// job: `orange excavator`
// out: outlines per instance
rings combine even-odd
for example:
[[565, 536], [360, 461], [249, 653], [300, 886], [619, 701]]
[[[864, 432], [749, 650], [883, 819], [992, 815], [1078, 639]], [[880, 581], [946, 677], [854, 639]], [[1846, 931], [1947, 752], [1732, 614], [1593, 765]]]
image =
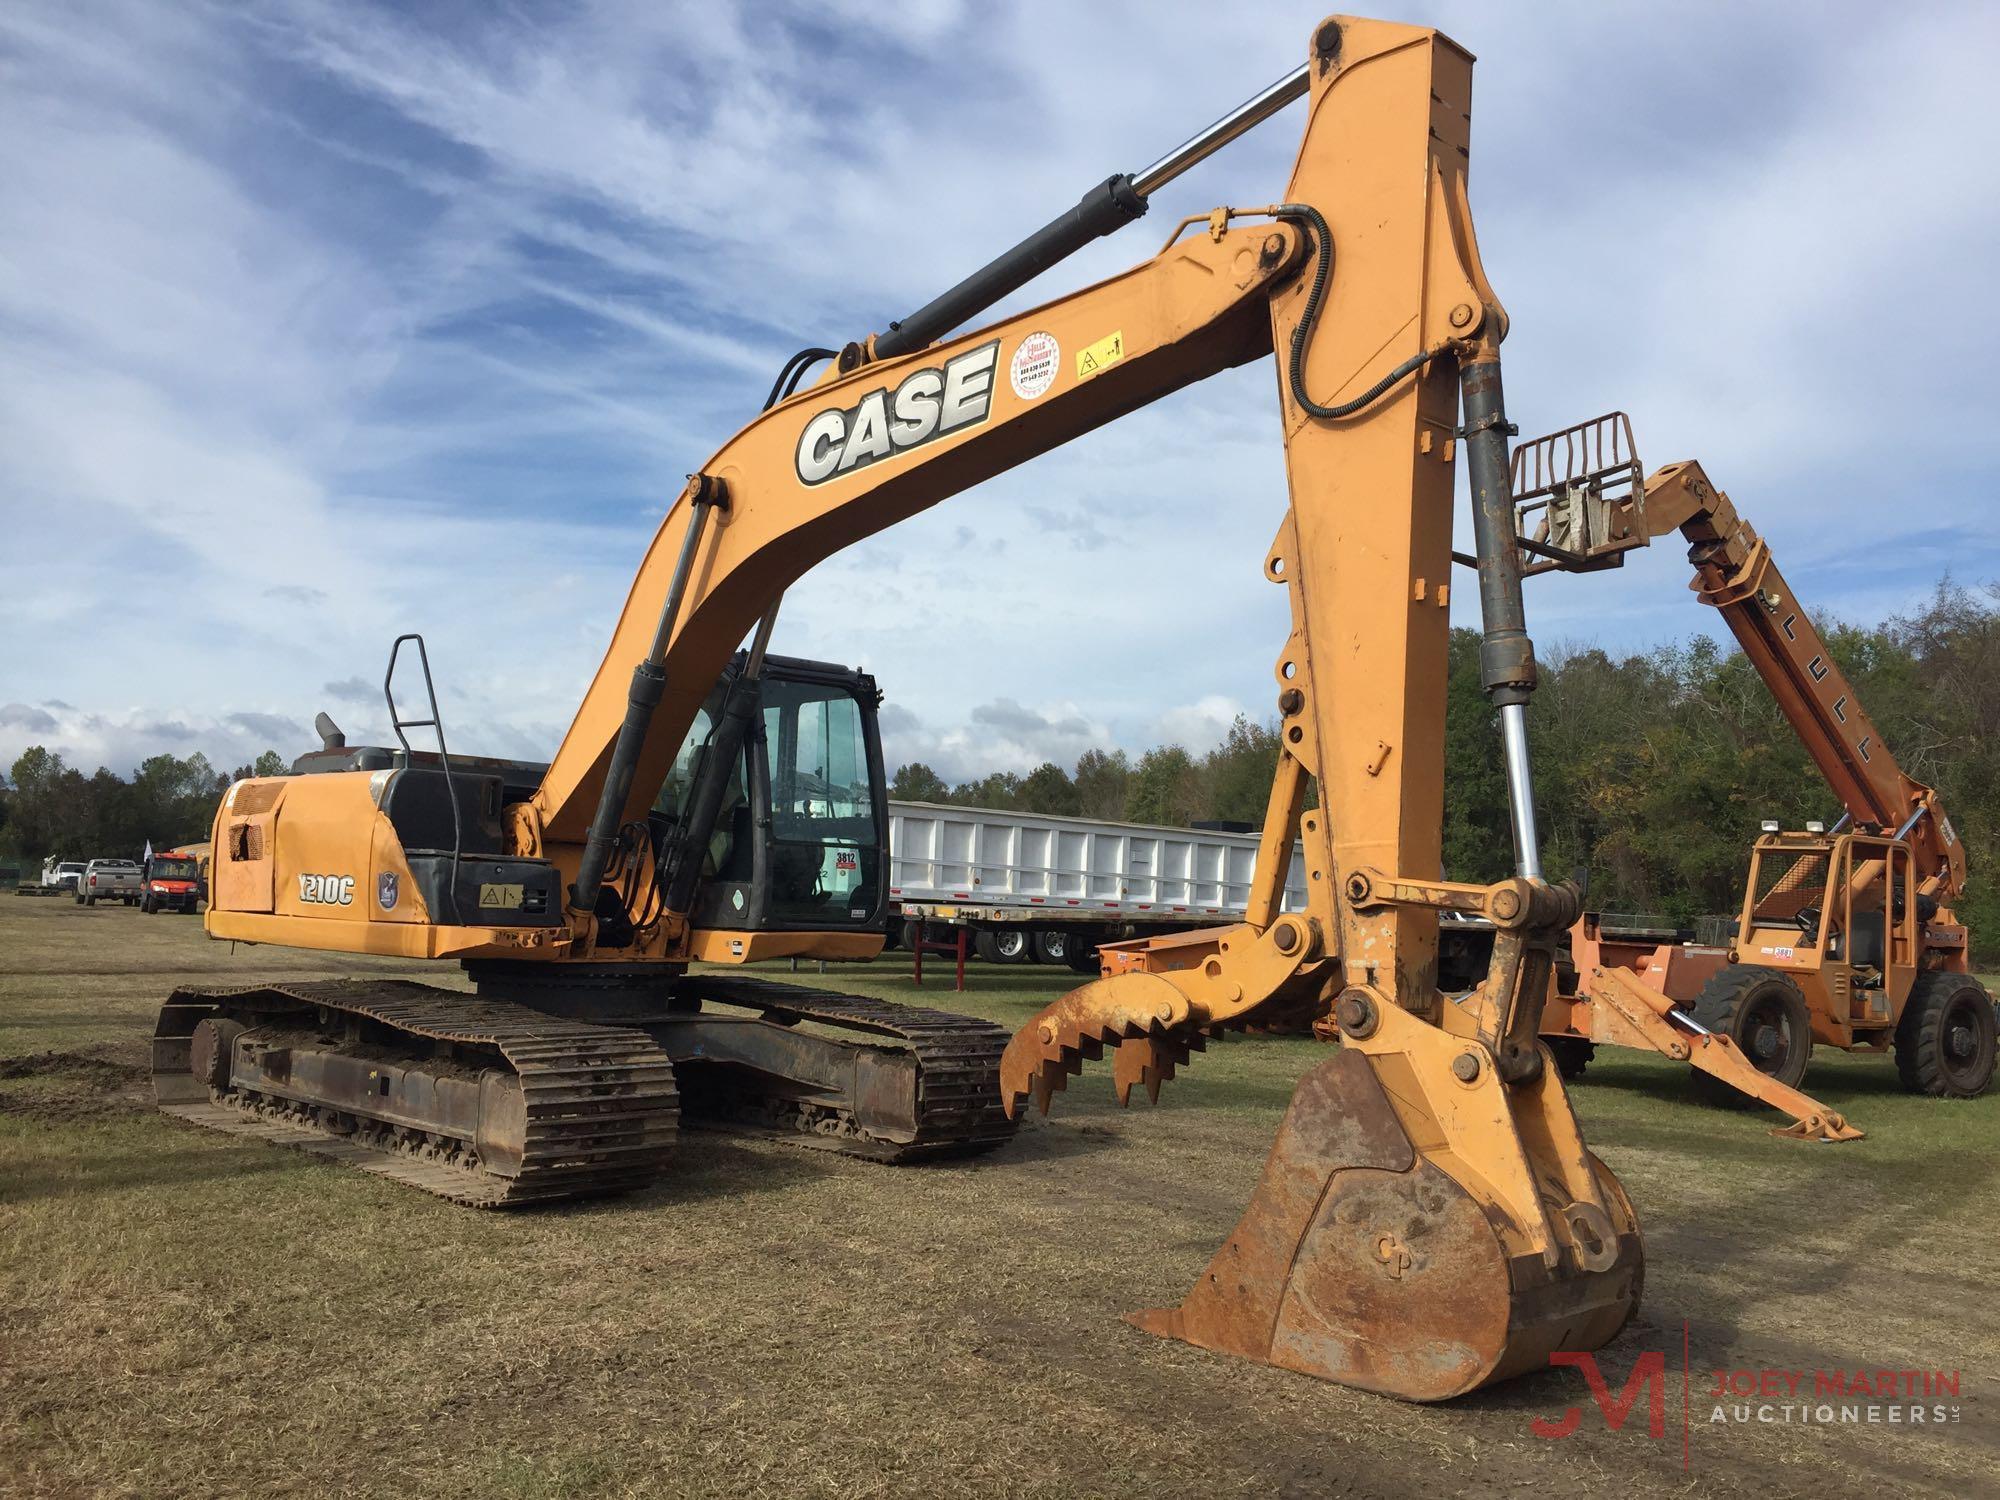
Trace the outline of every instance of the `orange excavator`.
[[[1616, 412], [1517, 447], [1513, 482], [1525, 573], [1619, 566], [1628, 552], [1678, 530], [1688, 543], [1696, 597], [1719, 612], [1844, 810], [1836, 821], [1789, 831], [1767, 820], [1752, 852], [1741, 911], [1722, 962], [1699, 975], [1667, 949], [1640, 963], [1597, 962], [1579, 953], [1577, 993], [1551, 1000], [1543, 1030], [1557, 1048], [1598, 1042], [1647, 1047], [1693, 1062], [1704, 1085], [1723, 1098], [1754, 1097], [1796, 1117], [1787, 1134], [1822, 1140], [1856, 1139], [1861, 1133], [1799, 1090], [1814, 1045], [1894, 1054], [1901, 1083], [1914, 1092], [1949, 1098], [1973, 1098], [1990, 1086], [1997, 1054], [1993, 999], [1968, 971], [1968, 933], [1952, 910], [1966, 879], [1965, 854], [1936, 791], [1901, 768], [1773, 559], [1769, 545], [1695, 462], [1671, 463], [1642, 480], [1627, 417]], [[1690, 984], [1675, 984], [1676, 969], [1689, 969]]]
[[[1525, 732], [1537, 671], [1524, 620], [1499, 349], [1509, 322], [1481, 264], [1469, 207], [1472, 57], [1434, 30], [1335, 16], [1314, 29], [1294, 70], [1141, 173], [1114, 175], [1046, 227], [899, 323], [833, 354], [828, 370], [802, 391], [810, 350], [781, 377], [770, 404], [698, 469], [669, 509], [559, 753], [546, 767], [352, 746], [323, 723], [324, 745], [294, 775], [237, 782], [215, 819], [212, 937], [464, 963], [475, 994], [413, 982], [179, 989], [164, 1009], [154, 1043], [163, 1104], [188, 1119], [321, 1151], [472, 1203], [503, 1205], [630, 1189], [668, 1165], [677, 1115], [780, 1128], [899, 1160], [1004, 1140], [1007, 1120], [1026, 1098], [1044, 1103], [1086, 1059], [1114, 1050], [1120, 1089], [1156, 1088], [1211, 1035], [1301, 1006], [1332, 1013], [1346, 1042], [1301, 1080], [1242, 1222], [1180, 1306], [1138, 1315], [1142, 1327], [1207, 1348], [1421, 1401], [1448, 1397], [1605, 1343], [1631, 1316], [1643, 1274], [1638, 1220], [1615, 1175], [1588, 1150], [1548, 1051], [1537, 1040], [1554, 952], [1580, 897], [1542, 877]], [[1001, 1053], [978, 1023], [747, 977], [741, 965], [774, 956], [858, 958], [880, 946], [880, 756], [872, 747], [872, 686], [767, 651], [782, 592], [818, 561], [1009, 468], [1227, 368], [1273, 357], [1290, 504], [1262, 564], [1291, 602], [1292, 629], [1273, 666], [1283, 745], [1246, 920], [1085, 986], [1037, 1015]], [[1518, 873], [1491, 886], [1441, 880], [1444, 690], [1454, 481], [1462, 457], [1472, 496], [1485, 679], [1499, 711]], [[1225, 206], [1178, 223], [1155, 256], [1133, 269], [972, 331], [965, 324], [1070, 252], [1132, 220], [1179, 173], [1295, 100], [1307, 116], [1283, 195], [1262, 207]], [[1448, 999], [1437, 985], [1441, 915], [1472, 914], [1497, 931], [1485, 979]], [[1304, 909], [1281, 902], [1296, 837], [1309, 878]], [[1191, 558], [1178, 591], [1198, 598], [1206, 564]]]

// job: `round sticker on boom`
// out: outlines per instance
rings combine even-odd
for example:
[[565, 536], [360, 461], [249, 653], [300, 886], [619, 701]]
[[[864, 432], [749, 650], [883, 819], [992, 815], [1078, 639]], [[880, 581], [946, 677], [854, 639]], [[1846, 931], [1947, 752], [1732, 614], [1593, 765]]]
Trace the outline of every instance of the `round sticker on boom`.
[[1010, 366], [1010, 380], [1015, 394], [1026, 401], [1043, 395], [1053, 383], [1059, 366], [1060, 350], [1057, 340], [1050, 333], [1037, 331], [1026, 336], [1013, 354]]

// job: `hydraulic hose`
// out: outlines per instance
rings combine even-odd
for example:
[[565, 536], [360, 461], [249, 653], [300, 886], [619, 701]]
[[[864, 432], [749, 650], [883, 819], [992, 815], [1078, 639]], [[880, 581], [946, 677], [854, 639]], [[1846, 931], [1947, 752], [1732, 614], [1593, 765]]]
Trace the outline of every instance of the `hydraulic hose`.
[[1332, 267], [1333, 255], [1331, 232], [1322, 214], [1309, 204], [1280, 204], [1271, 211], [1277, 218], [1306, 223], [1316, 243], [1315, 268], [1305, 307], [1291, 340], [1288, 363], [1288, 383], [1293, 398], [1307, 415], [1326, 420], [1338, 420], [1357, 414], [1442, 352], [1444, 344], [1416, 354], [1398, 364], [1366, 391], [1346, 402], [1330, 406], [1319, 404], [1308, 395], [1304, 375], [1304, 356], [1320, 315]]

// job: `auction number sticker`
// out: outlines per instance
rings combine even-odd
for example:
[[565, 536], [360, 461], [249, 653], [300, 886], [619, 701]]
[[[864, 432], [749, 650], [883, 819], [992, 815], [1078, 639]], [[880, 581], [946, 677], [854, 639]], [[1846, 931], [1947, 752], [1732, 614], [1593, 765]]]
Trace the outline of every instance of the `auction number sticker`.
[[1060, 347], [1055, 337], [1048, 332], [1036, 331], [1027, 335], [1013, 354], [1010, 366], [1010, 380], [1015, 394], [1023, 400], [1033, 400], [1044, 394], [1054, 382], [1060, 361]]

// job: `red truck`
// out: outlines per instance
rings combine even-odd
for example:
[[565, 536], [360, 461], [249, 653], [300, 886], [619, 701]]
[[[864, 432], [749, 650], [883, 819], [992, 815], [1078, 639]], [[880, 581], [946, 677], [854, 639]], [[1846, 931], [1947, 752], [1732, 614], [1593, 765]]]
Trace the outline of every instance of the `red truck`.
[[177, 851], [154, 855], [146, 866], [140, 904], [144, 912], [173, 911], [192, 914], [197, 910], [200, 886], [200, 871], [198, 861], [193, 855]]

